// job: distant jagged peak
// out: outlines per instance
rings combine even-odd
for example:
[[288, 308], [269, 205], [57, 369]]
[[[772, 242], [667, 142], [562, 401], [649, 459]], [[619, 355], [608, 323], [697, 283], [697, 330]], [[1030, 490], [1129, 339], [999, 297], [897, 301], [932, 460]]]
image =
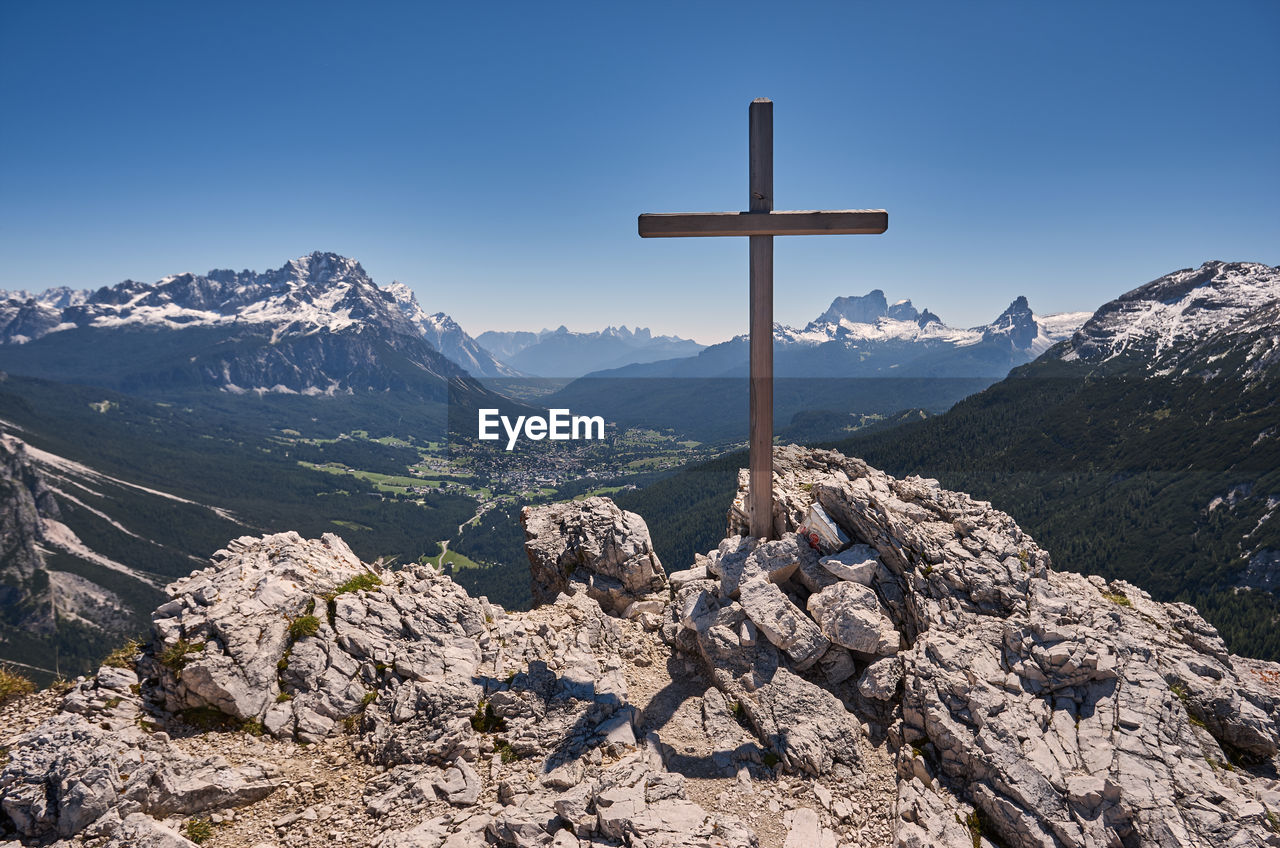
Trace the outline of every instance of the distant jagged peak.
[[889, 306], [887, 312], [888, 317], [898, 320], [911, 321], [917, 321], [921, 314], [915, 309], [910, 299], [903, 299]]
[[87, 300], [90, 294], [88, 290], [73, 289], [67, 286], [54, 286], [39, 292], [34, 292], [23, 289], [15, 290], [0, 290], [0, 301], [17, 301], [21, 303], [29, 303], [61, 309], [81, 304]]
[[1029, 348], [1038, 334], [1037, 322], [1026, 297], [1020, 295], [990, 324], [983, 328], [984, 338], [989, 340], [999, 336], [1007, 336], [1014, 346], [1023, 349]]
[[828, 309], [806, 326], [800, 333], [810, 333], [817, 331], [838, 332], [843, 328], [845, 335], [861, 336], [869, 331], [856, 328], [850, 325], [868, 325], [876, 328], [884, 320], [914, 324], [922, 330], [932, 323], [944, 327], [942, 320], [928, 309], [920, 310], [915, 307], [911, 299], [901, 299], [890, 305], [882, 289], [873, 289], [865, 295], [836, 297]]
[[809, 328], [827, 324], [839, 324], [843, 321], [865, 324], [875, 324], [880, 318], [889, 316], [889, 306], [884, 292], [879, 289], [874, 289], [862, 296], [841, 296], [834, 299], [828, 309], [816, 319], [810, 323]]
[[443, 312], [438, 312], [427, 316], [428, 320], [434, 325], [443, 330], [461, 330], [460, 325], [450, 316]]
[[370, 278], [358, 261], [332, 252], [316, 251], [310, 254], [289, 261], [274, 273], [291, 276], [296, 279], [319, 285], [338, 280], [356, 279], [362, 282], [371, 282]]
[[417, 305], [418, 303], [415, 292], [406, 284], [398, 280], [394, 280], [381, 288], [389, 293], [397, 302]]

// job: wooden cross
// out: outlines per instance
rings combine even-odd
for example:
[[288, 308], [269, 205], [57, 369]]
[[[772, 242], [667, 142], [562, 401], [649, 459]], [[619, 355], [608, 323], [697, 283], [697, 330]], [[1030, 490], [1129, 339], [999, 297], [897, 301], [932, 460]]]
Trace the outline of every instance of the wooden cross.
[[759, 97], [749, 105], [749, 212], [641, 214], [637, 222], [640, 237], [749, 236], [750, 320], [750, 484], [748, 502], [750, 532], [753, 537], [772, 538], [773, 344], [773, 235], [876, 234], [886, 232], [888, 219], [886, 210], [796, 211], [773, 211], [773, 102]]

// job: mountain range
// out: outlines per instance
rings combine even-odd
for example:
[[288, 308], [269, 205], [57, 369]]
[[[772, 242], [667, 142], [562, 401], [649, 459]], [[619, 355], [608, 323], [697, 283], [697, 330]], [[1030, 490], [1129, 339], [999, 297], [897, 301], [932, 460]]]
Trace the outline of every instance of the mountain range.
[[486, 331], [476, 338], [478, 343], [511, 366], [530, 376], [559, 378], [578, 377], [591, 371], [694, 355], [705, 347], [696, 342], [675, 336], [654, 336], [648, 328], [608, 327], [598, 332], [572, 332], [562, 325], [555, 330], [544, 329], [537, 333], [520, 331], [514, 332]]
[[179, 274], [148, 284], [129, 280], [88, 293], [82, 298], [76, 295], [5, 300], [0, 306], [0, 367], [25, 375], [107, 386], [127, 391], [157, 392], [212, 388], [232, 393], [330, 395], [360, 391], [410, 390], [436, 401], [447, 401], [450, 390], [482, 395], [487, 392], [425, 340], [420, 324], [431, 320], [420, 310], [376, 286], [358, 262], [329, 253], [314, 253], [269, 272], [214, 270], [205, 275]]
[[[778, 324], [774, 327], [774, 369], [778, 377], [822, 378], [877, 377], [1004, 377], [1010, 369], [1035, 358], [1057, 342], [1067, 339], [1092, 313], [1080, 312], [1035, 316], [1025, 297], [1019, 297], [991, 323], [968, 329], [950, 328], [929, 310], [918, 311], [908, 299], [889, 305], [883, 290], [876, 289], [861, 297], [837, 297], [826, 311], [801, 329]], [[703, 350], [695, 356], [592, 372], [589, 376], [597, 378], [658, 377], [737, 377], [746, 375], [748, 338], [745, 334]]]
[[[466, 375], [484, 378], [553, 377], [724, 377], [745, 375], [746, 336], [706, 348], [691, 340], [652, 334], [648, 328], [609, 327], [599, 332], [571, 332], [565, 327], [536, 333], [487, 331], [473, 339], [449, 315], [424, 311], [411, 288], [397, 281], [380, 288], [354, 259], [319, 251], [264, 273], [225, 270], [171, 275], [151, 284], [129, 280], [91, 292], [58, 287], [42, 293], [0, 292], [0, 359], [12, 370], [29, 375], [107, 385], [127, 390], [211, 387], [230, 392], [324, 395], [406, 388], [428, 382], [438, 386]], [[1072, 332], [1087, 313], [1036, 317], [1022, 297], [990, 324], [970, 329], [947, 328], [930, 310], [917, 311], [908, 299], [889, 305], [882, 290], [874, 290], [863, 297], [837, 297], [829, 309], [802, 329], [775, 327], [776, 373], [784, 377], [860, 377], [886, 375], [914, 377], [999, 377]]]
[[[890, 305], [883, 291], [876, 289], [861, 297], [837, 297], [826, 311], [802, 328], [774, 325], [775, 431], [784, 439], [809, 440], [835, 438], [865, 424], [868, 416], [885, 417], [914, 406], [936, 413], [996, 381], [1073, 333], [1091, 314], [1086, 312], [1035, 316], [1025, 297], [1019, 297], [990, 324], [968, 329], [949, 328], [930, 310], [918, 311], [908, 299]], [[700, 351], [697, 355], [592, 372], [541, 400], [552, 405], [597, 410], [607, 418], [630, 425], [673, 430], [704, 442], [734, 441], [746, 438], [748, 337], [743, 335]]]

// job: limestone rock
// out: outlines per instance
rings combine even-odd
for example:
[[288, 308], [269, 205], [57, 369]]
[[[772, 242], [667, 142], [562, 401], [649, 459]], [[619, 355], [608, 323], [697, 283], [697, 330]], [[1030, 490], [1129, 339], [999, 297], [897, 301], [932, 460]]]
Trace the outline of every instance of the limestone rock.
[[772, 643], [787, 654], [800, 670], [806, 668], [817, 662], [831, 644], [811, 619], [795, 606], [778, 587], [764, 576], [754, 576], [740, 585], [740, 600], [746, 615]]
[[842, 581], [810, 596], [806, 606], [817, 622], [822, 634], [833, 642], [865, 657], [889, 656], [898, 652], [900, 638], [890, 619], [883, 612], [875, 593], [864, 585]]
[[486, 614], [483, 605], [426, 566], [414, 565], [394, 574], [363, 566], [340, 538], [327, 533], [321, 540], [304, 540], [293, 532], [258, 538], [242, 537], [214, 556], [214, 565], [172, 584], [167, 590], [173, 598], [153, 615], [154, 644], [146, 667], [159, 678], [167, 710], [212, 709], [240, 721], [260, 724], [273, 735], [315, 742], [340, 729], [340, 722], [362, 711], [384, 681], [378, 669], [392, 668], [399, 679], [417, 681], [470, 678], [481, 660]]
[[845, 550], [833, 555], [821, 558], [820, 563], [827, 571], [843, 580], [851, 581], [869, 587], [874, 585], [880, 565], [878, 554], [869, 545], [855, 544]]
[[108, 848], [195, 848], [196, 844], [169, 827], [142, 813], [134, 813], [127, 816], [120, 825], [116, 834], [107, 844]]
[[[920, 478], [897, 479], [837, 453], [787, 447], [774, 451], [782, 533], [795, 527], [809, 498], [816, 499], [855, 542], [871, 546], [889, 574], [877, 573], [874, 586], [904, 638], [901, 753], [914, 767], [901, 769], [899, 845], [972, 845], [975, 831], [966, 821], [1010, 846], [1213, 845], [1280, 844], [1267, 819], [1269, 782], [1247, 765], [1273, 763], [1280, 732], [1276, 688], [1263, 682], [1280, 678], [1275, 664], [1256, 676], [1240, 672], [1253, 663], [1228, 656], [1215, 632], [1189, 607], [1156, 603], [1134, 586], [1050, 570], [1049, 556], [1006, 515], [979, 501]], [[864, 674], [864, 697], [884, 693], [895, 674], [873, 667]], [[818, 599], [837, 587], [825, 587], [809, 600], [816, 616], [835, 607]]]
[[866, 667], [858, 681], [857, 687], [860, 694], [869, 699], [877, 701], [887, 701], [894, 697], [903, 677], [903, 663], [899, 657], [888, 656], [877, 660]]
[[744, 697], [743, 703], [756, 730], [789, 766], [812, 775], [828, 774], [836, 762], [855, 767], [860, 764], [859, 742], [863, 737], [863, 729], [858, 719], [831, 693], [781, 667], [770, 681]]
[[[0, 778], [0, 807], [19, 833], [32, 838], [50, 835], [73, 836], [105, 816], [144, 812], [152, 816], [199, 813], [206, 810], [248, 804], [268, 796], [280, 785], [276, 768], [253, 761], [234, 766], [219, 757], [196, 758], [174, 749], [165, 734], [147, 734], [136, 725], [114, 726], [110, 721], [97, 723], [78, 712], [61, 712], [16, 740]], [[74, 705], [83, 710], [85, 683], [72, 693]], [[114, 669], [107, 682], [119, 683], [132, 673]], [[127, 692], [120, 700], [133, 700], [129, 710], [136, 714], [140, 706], [137, 695]], [[139, 819], [134, 825], [150, 827]]]
[[647, 527], [640, 516], [620, 509], [607, 497], [592, 497], [581, 501], [526, 508], [520, 514], [526, 537], [525, 548], [529, 558], [535, 603], [548, 603], [561, 593], [570, 593], [582, 589], [613, 613], [620, 614], [631, 604], [665, 588], [666, 575], [652, 545]]
[[[603, 500], [533, 509], [525, 515], [532, 571], [550, 597], [531, 612], [509, 615], [423, 565], [389, 572], [360, 564], [336, 537], [307, 541], [292, 533], [236, 540], [207, 568], [175, 583], [153, 618], [153, 640], [132, 669], [108, 668], [74, 683], [64, 697], [34, 695], [30, 715], [0, 705], [0, 742], [9, 752], [0, 774], [0, 841], [16, 833], [25, 844], [187, 847], [177, 823], [196, 814], [222, 825], [255, 816], [287, 846], [322, 840], [396, 848], [514, 845], [755, 846], [749, 822], [766, 821], [772, 844], [973, 848], [1279, 847], [1280, 665], [1230, 656], [1217, 633], [1187, 605], [1157, 603], [1135, 586], [1051, 570], [1049, 556], [1003, 512], [923, 478], [896, 479], [836, 452], [786, 447], [775, 450], [776, 543], [744, 538], [739, 513], [730, 515], [731, 538], [674, 580], [670, 597], [642, 523]], [[854, 544], [822, 562], [793, 532], [817, 501]], [[266, 730], [275, 740], [228, 733], [171, 741], [215, 709], [241, 730]], [[317, 776], [298, 783], [299, 760], [314, 751]], [[363, 774], [353, 794], [344, 768]]]

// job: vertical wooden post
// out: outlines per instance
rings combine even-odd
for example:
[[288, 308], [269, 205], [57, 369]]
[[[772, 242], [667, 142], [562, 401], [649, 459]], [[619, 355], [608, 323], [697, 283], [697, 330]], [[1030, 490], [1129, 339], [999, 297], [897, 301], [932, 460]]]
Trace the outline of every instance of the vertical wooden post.
[[[749, 369], [750, 399], [749, 416], [750, 484], [748, 496], [749, 527], [752, 537], [772, 538], [773, 344], [773, 235], [749, 236], [750, 266], [750, 336]], [[773, 102], [760, 97], [749, 105], [749, 212], [769, 212], [773, 210]]]

